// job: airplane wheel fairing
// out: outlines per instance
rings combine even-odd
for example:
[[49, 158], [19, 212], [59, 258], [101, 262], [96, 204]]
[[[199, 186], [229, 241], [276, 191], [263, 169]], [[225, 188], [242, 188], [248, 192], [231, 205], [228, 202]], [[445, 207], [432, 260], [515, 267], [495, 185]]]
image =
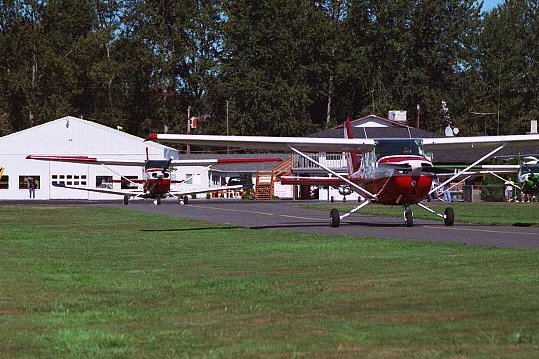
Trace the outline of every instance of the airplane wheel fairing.
[[330, 214], [330, 223], [331, 227], [339, 227], [340, 223], [340, 215], [338, 210], [334, 208], [335, 209], [331, 209]]
[[453, 208], [449, 207], [447, 207], [444, 212], [444, 224], [447, 226], [452, 226], [454, 223], [454, 213]]
[[128, 205], [129, 199], [129, 197], [128, 196], [124, 196], [123, 200], [123, 204], [126, 205]]
[[412, 227], [413, 225], [413, 215], [412, 211], [406, 211], [404, 212], [405, 226], [408, 227]]

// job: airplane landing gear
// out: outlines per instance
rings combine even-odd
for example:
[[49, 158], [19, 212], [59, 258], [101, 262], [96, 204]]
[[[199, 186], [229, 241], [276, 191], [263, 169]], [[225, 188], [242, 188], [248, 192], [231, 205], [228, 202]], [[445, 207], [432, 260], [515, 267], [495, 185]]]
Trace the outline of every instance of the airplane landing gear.
[[338, 210], [334, 208], [335, 209], [331, 209], [330, 214], [330, 223], [331, 227], [339, 227], [340, 223], [340, 215]]
[[453, 208], [449, 207], [447, 207], [444, 212], [444, 222], [445, 226], [452, 226], [454, 223], [454, 213]]
[[454, 222], [454, 212], [452, 208], [451, 207], [447, 207], [444, 212], [444, 214], [437, 213], [437, 212], [428, 207], [421, 203], [417, 203], [418, 206], [439, 217], [443, 219], [444, 221], [444, 225], [447, 226], [453, 226]]
[[154, 200], [154, 204], [157, 205], [161, 205], [161, 199], [162, 198], [158, 197]]
[[183, 196], [182, 201], [183, 199], [183, 204], [186, 205], [188, 204], [189, 200], [188, 201], [188, 196], [184, 195], [186, 196]]
[[404, 215], [405, 226], [408, 227], [412, 227], [413, 225], [413, 213], [410, 207], [409, 206], [405, 206]]
[[129, 201], [129, 196], [124, 196], [123, 200], [123, 204], [126, 205], [128, 205]]

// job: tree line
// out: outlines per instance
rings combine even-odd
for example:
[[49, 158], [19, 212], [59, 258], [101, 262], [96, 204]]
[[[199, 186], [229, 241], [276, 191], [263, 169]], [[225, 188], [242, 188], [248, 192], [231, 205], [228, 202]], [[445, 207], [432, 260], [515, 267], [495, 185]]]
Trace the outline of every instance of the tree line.
[[[198, 133], [256, 135], [305, 135], [341, 122], [347, 117], [370, 114], [386, 117], [389, 110], [407, 110], [409, 125], [440, 133], [449, 120], [465, 135], [526, 133], [531, 119], [539, 119], [539, 26], [537, 0], [508, 0], [488, 13], [482, 10], [482, 3], [474, 0], [87, 0], [2, 0], [0, 15], [0, 136], [69, 115], [77, 116], [144, 136], [153, 131], [185, 132], [188, 116], [198, 117]], [[442, 113], [442, 101], [446, 101], [448, 112]]]

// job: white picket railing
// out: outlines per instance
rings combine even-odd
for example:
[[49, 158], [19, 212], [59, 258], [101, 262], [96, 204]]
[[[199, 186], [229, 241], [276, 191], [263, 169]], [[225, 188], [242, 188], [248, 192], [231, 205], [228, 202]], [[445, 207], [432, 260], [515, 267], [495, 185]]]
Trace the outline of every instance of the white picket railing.
[[[333, 170], [337, 170], [341, 171], [347, 169], [347, 163], [345, 154], [325, 153], [308, 153], [307, 155], [315, 160], [321, 164]], [[315, 164], [310, 161], [299, 155], [293, 155], [293, 171], [321, 170], [321, 168]]]

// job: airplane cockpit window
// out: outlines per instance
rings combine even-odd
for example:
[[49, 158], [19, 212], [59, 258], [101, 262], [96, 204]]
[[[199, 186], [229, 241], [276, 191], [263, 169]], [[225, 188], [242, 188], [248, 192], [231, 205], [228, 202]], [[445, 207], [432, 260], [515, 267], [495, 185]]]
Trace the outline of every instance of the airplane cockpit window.
[[376, 140], [375, 151], [377, 158], [380, 158], [385, 156], [404, 155], [419, 155], [423, 156], [424, 154], [421, 140], [417, 139], [389, 139], [385, 140]]
[[144, 167], [146, 171], [147, 170], [153, 168], [165, 168], [169, 165], [169, 161], [167, 160], [147, 160]]
[[539, 164], [524, 164], [521, 169], [521, 172], [526, 173], [539, 173]]

